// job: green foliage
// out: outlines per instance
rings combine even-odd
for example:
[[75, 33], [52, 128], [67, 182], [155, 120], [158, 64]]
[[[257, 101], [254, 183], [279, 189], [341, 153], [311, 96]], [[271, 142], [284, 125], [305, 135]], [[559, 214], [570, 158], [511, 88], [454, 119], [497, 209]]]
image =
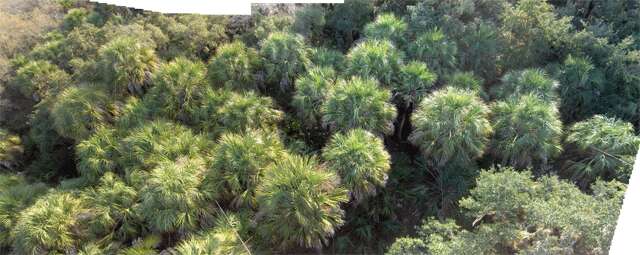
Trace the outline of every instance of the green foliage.
[[204, 186], [210, 194], [216, 201], [229, 201], [234, 208], [238, 208], [247, 206], [253, 208], [257, 207], [255, 199], [255, 189], [262, 180], [266, 168], [281, 159], [284, 155], [285, 151], [278, 135], [262, 131], [253, 130], [241, 135], [229, 133], [223, 135], [218, 139], [218, 144], [213, 153], [210, 167], [207, 171]]
[[488, 101], [488, 95], [484, 92], [483, 85], [483, 81], [481, 78], [477, 77], [471, 72], [456, 72], [447, 78], [447, 86], [456, 88], [466, 90], [477, 92], [480, 97]]
[[42, 183], [36, 183], [30, 184], [25, 181], [24, 178], [18, 175], [0, 174], [0, 202], [0, 246], [6, 247], [10, 245], [14, 239], [11, 231], [15, 226], [19, 216], [23, 210], [32, 205], [37, 198], [48, 191], [48, 187]]
[[534, 95], [526, 95], [498, 102], [493, 107], [492, 122], [495, 130], [495, 134], [492, 140], [492, 150], [495, 156], [500, 159], [503, 164], [510, 165], [516, 168], [522, 169], [532, 167], [541, 167], [545, 166], [562, 151], [561, 141], [562, 131], [562, 123], [559, 118], [558, 110], [554, 104], [538, 98]]
[[5, 169], [13, 169], [20, 164], [19, 160], [24, 151], [24, 148], [22, 144], [21, 138], [15, 135], [10, 133], [5, 130], [0, 128], [0, 168]]
[[424, 156], [437, 166], [441, 167], [453, 161], [467, 166], [483, 154], [493, 129], [489, 123], [489, 109], [476, 94], [471, 91], [452, 88], [447, 88], [436, 92], [423, 100], [412, 117], [414, 128], [409, 140], [421, 149]]
[[300, 36], [288, 33], [281, 32], [277, 32], [271, 34], [261, 42], [261, 48], [260, 52], [266, 73], [267, 81], [279, 87], [281, 92], [287, 91], [293, 86], [293, 81], [298, 74], [303, 73], [306, 67], [310, 65], [306, 50], [306, 47], [303, 40]]
[[321, 119], [322, 115], [321, 110], [321, 106], [327, 99], [329, 92], [335, 85], [337, 77], [336, 72], [331, 68], [327, 67], [310, 69], [306, 74], [299, 77], [295, 83], [296, 89], [291, 104], [295, 107], [300, 118], [305, 126], [313, 127], [321, 123]]
[[209, 77], [214, 86], [230, 89], [242, 90], [257, 89], [257, 84], [255, 78], [256, 73], [260, 63], [260, 60], [256, 51], [252, 48], [248, 48], [241, 41], [236, 42], [220, 46], [215, 54], [211, 59], [209, 63]]
[[387, 87], [391, 86], [396, 79], [396, 75], [399, 71], [402, 65], [404, 56], [402, 54], [389, 40], [368, 40], [359, 44], [350, 50], [347, 56], [347, 68], [346, 72], [350, 75], [355, 76], [359, 76], [365, 78], [372, 78], [378, 80], [383, 86]]
[[64, 17], [62, 26], [63, 30], [70, 31], [79, 26], [83, 24], [86, 20], [88, 15], [88, 11], [86, 9], [82, 8], [72, 8], [74, 9], [70, 9]]
[[257, 191], [257, 199], [260, 206], [258, 225], [259, 234], [264, 240], [283, 250], [295, 247], [322, 247], [335, 232], [336, 228], [343, 224], [344, 213], [339, 204], [348, 202], [347, 191], [339, 186], [339, 178], [335, 173], [324, 170], [315, 159], [295, 155], [285, 157], [268, 168], [263, 182], [259, 184]]
[[425, 63], [413, 61], [408, 64], [403, 66], [400, 70], [399, 77], [400, 82], [394, 89], [395, 92], [399, 94], [403, 101], [407, 106], [419, 103], [432, 87], [436, 81], [438, 76], [429, 69]]
[[568, 161], [568, 168], [573, 174], [573, 179], [593, 181], [598, 176], [607, 179], [616, 179], [627, 182], [633, 168], [633, 161], [640, 145], [640, 138], [636, 136], [632, 125], [617, 119], [597, 115], [589, 119], [575, 124], [570, 128], [569, 133], [566, 139], [568, 143], [573, 144], [575, 152], [572, 159]]
[[89, 188], [81, 194], [87, 204], [91, 205], [91, 212], [92, 216], [88, 223], [89, 232], [95, 239], [106, 238], [123, 241], [137, 236], [141, 231], [143, 220], [137, 211], [139, 198], [138, 191], [127, 185], [115, 175], [111, 173], [106, 173], [99, 181], [95, 188]]
[[520, 253], [527, 254], [539, 252], [543, 254], [557, 253], [598, 254], [608, 250], [621, 205], [624, 188], [624, 184], [597, 182], [593, 195], [584, 194], [572, 184], [559, 180], [555, 177], [545, 176], [538, 180], [532, 180], [530, 172], [517, 172], [510, 168], [501, 168], [481, 172], [475, 187], [470, 191], [470, 195], [459, 202], [468, 220], [473, 221], [473, 228], [467, 230], [457, 226], [451, 218], [443, 222], [430, 218], [418, 230], [418, 237], [400, 239], [389, 249], [389, 254], [401, 254], [405, 252], [420, 254], [503, 254]]
[[321, 5], [317, 4], [309, 4], [304, 7], [297, 10], [295, 14], [295, 20], [292, 26], [292, 30], [297, 33], [300, 34], [306, 38], [308, 42], [315, 44], [321, 44], [323, 37], [323, 32], [326, 21], [325, 17], [326, 13], [325, 9]]
[[152, 170], [145, 181], [145, 185], [140, 192], [140, 210], [143, 216], [153, 231], [158, 233], [175, 232], [183, 233], [195, 230], [198, 226], [200, 221], [209, 217], [207, 209], [204, 205], [205, 197], [203, 193], [199, 190], [199, 186], [201, 185], [205, 166], [203, 160], [196, 158], [187, 158], [183, 157], [172, 161], [166, 161], [159, 163], [157, 167]]
[[175, 249], [177, 254], [186, 255], [222, 255], [229, 254], [248, 255], [252, 253], [238, 234], [241, 223], [236, 215], [231, 215], [219, 216], [214, 228], [208, 232], [200, 236], [193, 237], [183, 242]]
[[260, 19], [253, 32], [254, 35], [258, 42], [267, 38], [273, 33], [290, 33], [294, 24], [294, 19], [291, 15], [282, 14], [281, 15], [259, 16]]
[[371, 23], [367, 24], [364, 28], [364, 35], [367, 39], [380, 40], [388, 40], [394, 43], [396, 47], [400, 48], [404, 47], [406, 41], [406, 37], [407, 25], [403, 20], [399, 19], [393, 14], [381, 14]]
[[76, 228], [79, 223], [78, 215], [85, 209], [81, 200], [68, 193], [53, 193], [38, 199], [33, 205], [22, 211], [12, 232], [14, 239], [13, 246], [16, 252], [22, 254], [63, 253], [71, 251], [79, 240], [80, 234]]
[[[276, 109], [274, 104], [271, 98], [259, 96], [252, 92], [248, 92], [243, 94], [237, 94], [233, 93], [216, 111], [216, 115], [219, 126], [218, 127], [217, 133], [228, 131], [231, 132], [242, 132], [251, 129], [277, 130], [277, 124], [283, 119], [283, 114], [280, 110]], [[208, 121], [216, 119], [213, 118]]]
[[455, 43], [449, 40], [442, 31], [438, 29], [435, 29], [419, 35], [415, 41], [410, 44], [408, 48], [409, 56], [415, 59], [425, 62], [429, 68], [433, 70], [441, 77], [445, 76], [445, 75], [454, 71], [457, 63], [457, 57], [458, 49]]
[[79, 141], [86, 139], [100, 126], [105, 124], [108, 119], [108, 104], [106, 96], [95, 86], [88, 86], [84, 87], [70, 87], [61, 92], [56, 98], [51, 110], [54, 128], [61, 136], [73, 139]]
[[162, 116], [171, 119], [179, 120], [186, 123], [190, 123], [190, 114], [195, 111], [203, 97], [209, 87], [207, 83], [206, 72], [206, 67], [200, 62], [193, 62], [181, 57], [161, 66], [153, 75], [153, 82], [154, 86], [145, 97], [144, 101], [149, 101], [151, 111], [155, 111], [156, 116]]
[[345, 66], [346, 66], [346, 62], [344, 54], [338, 51], [325, 48], [311, 48], [309, 51], [309, 58], [312, 66], [319, 67], [330, 67], [336, 70], [344, 70]]
[[363, 27], [372, 20], [374, 7], [373, 1], [367, 0], [347, 0], [342, 4], [336, 5], [327, 13], [327, 27], [331, 34], [333, 34], [333, 38], [337, 47], [345, 50], [351, 48], [352, 43], [356, 40], [358, 35]]
[[542, 64], [550, 58], [553, 52], [553, 48], [561, 46], [567, 39], [564, 37], [571, 31], [571, 26], [567, 17], [560, 18], [554, 13], [552, 5], [545, 0], [523, 0], [518, 2], [513, 6], [509, 6], [505, 11], [501, 19], [502, 26], [500, 29], [507, 46], [504, 58], [504, 66], [511, 69], [525, 68]]
[[501, 86], [495, 87], [493, 91], [494, 96], [498, 99], [516, 98], [528, 94], [532, 94], [546, 101], [550, 101], [557, 98], [556, 89], [559, 84], [548, 76], [545, 71], [538, 69], [526, 69], [519, 71], [512, 71], [508, 73], [503, 77]]
[[396, 110], [389, 102], [391, 95], [389, 91], [378, 86], [376, 80], [353, 77], [350, 81], [339, 80], [334, 89], [330, 90], [327, 100], [323, 104], [321, 108], [323, 124], [336, 131], [346, 131], [356, 128], [360, 128], [378, 134], [390, 134], [393, 130], [393, 121], [396, 116]]
[[365, 199], [376, 194], [376, 190], [385, 186], [388, 178], [387, 174], [390, 170], [390, 155], [386, 152], [383, 141], [374, 135], [362, 129], [353, 129], [344, 135], [340, 134], [335, 134], [327, 145], [323, 150], [322, 156], [327, 162], [327, 167], [339, 174], [345, 187], [349, 190], [352, 198], [357, 203], [361, 202]]
[[589, 59], [577, 57], [568, 56], [561, 68], [558, 78], [561, 85], [559, 87], [560, 103], [560, 111], [564, 120], [571, 121], [580, 120], [584, 119], [594, 113], [598, 107], [597, 99], [604, 89], [605, 77], [601, 70], [595, 68]]
[[127, 91], [132, 94], [142, 95], [145, 87], [147, 87], [153, 73], [157, 66], [158, 61], [153, 48], [146, 45], [131, 37], [120, 37], [114, 39], [101, 47], [99, 51], [99, 61], [100, 71], [105, 83], [111, 86], [110, 89], [114, 94], [121, 94]]
[[70, 79], [69, 75], [54, 65], [46, 61], [30, 61], [22, 66], [16, 71], [16, 75], [13, 81], [14, 86], [16, 86], [23, 95], [36, 101], [39, 101], [59, 92], [70, 83]]

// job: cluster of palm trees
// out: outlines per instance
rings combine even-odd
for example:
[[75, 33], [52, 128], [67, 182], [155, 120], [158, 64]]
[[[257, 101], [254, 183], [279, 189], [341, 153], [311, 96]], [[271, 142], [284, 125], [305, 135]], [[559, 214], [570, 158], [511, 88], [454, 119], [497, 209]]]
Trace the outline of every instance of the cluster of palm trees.
[[[503, 19], [523, 18], [510, 24], [495, 24], [494, 10], [483, 7], [443, 10], [456, 4], [425, 0], [406, 10], [409, 14], [380, 13], [373, 19], [371, 1], [353, 0], [343, 6], [311, 6], [298, 11], [295, 16], [277, 15], [255, 17], [233, 41], [225, 34], [226, 20], [195, 16], [136, 14], [99, 5], [70, 10], [58, 31], [26, 57], [16, 59], [11, 85], [36, 103], [25, 142], [0, 129], [0, 166], [23, 174], [0, 174], [0, 250], [23, 254], [62, 253], [96, 254], [105, 253], [145, 254], [163, 251], [179, 254], [244, 254], [278, 252], [304, 252], [337, 246], [336, 236], [351, 241], [352, 236], [379, 236], [372, 229], [385, 218], [399, 219], [398, 207], [407, 202], [388, 193], [390, 180], [405, 197], [428, 196], [440, 219], [455, 216], [460, 197], [471, 194], [460, 203], [462, 219], [479, 224], [505, 229], [504, 233], [488, 229], [466, 232], [451, 222], [428, 225], [451, 234], [445, 238], [436, 231], [424, 231], [427, 253], [445, 239], [474, 246], [527, 240], [505, 235], [527, 230], [510, 206], [528, 205], [523, 209], [544, 235], [548, 229], [588, 231], [541, 219], [552, 210], [540, 211], [534, 205], [558, 206], [542, 195], [541, 185], [548, 185], [558, 197], [568, 184], [554, 177], [533, 181], [528, 170], [537, 175], [558, 173], [588, 190], [597, 179], [626, 181], [640, 140], [631, 124], [619, 118], [601, 115], [568, 119], [569, 114], [594, 114], [593, 99], [580, 96], [565, 101], [583, 87], [593, 90], [603, 82], [588, 58], [568, 56], [552, 69], [534, 68], [554, 55], [542, 50], [557, 44], [562, 28], [539, 28], [548, 23], [561, 26], [567, 22], [556, 17], [546, 0], [524, 0], [516, 6], [504, 1]], [[482, 45], [496, 36], [510, 43], [500, 55], [479, 60], [475, 57], [494, 52]], [[402, 171], [400, 159], [404, 158], [417, 187], [403, 187], [395, 174]], [[593, 205], [595, 198], [571, 186], [569, 194]], [[537, 199], [523, 199], [501, 208], [505, 196], [519, 200], [522, 192]], [[333, 44], [320, 42], [328, 33], [342, 37]], [[493, 197], [488, 189], [494, 185], [506, 192]], [[402, 240], [402, 247], [417, 246], [417, 240]], [[475, 238], [484, 235], [498, 235], [499, 241]], [[500, 164], [505, 166], [487, 172], [478, 169]], [[478, 174], [477, 186], [467, 194], [467, 189]], [[583, 213], [576, 205], [563, 213]], [[21, 165], [21, 154], [30, 158]], [[54, 164], [60, 156], [68, 161]], [[519, 54], [528, 59], [517, 62]]]

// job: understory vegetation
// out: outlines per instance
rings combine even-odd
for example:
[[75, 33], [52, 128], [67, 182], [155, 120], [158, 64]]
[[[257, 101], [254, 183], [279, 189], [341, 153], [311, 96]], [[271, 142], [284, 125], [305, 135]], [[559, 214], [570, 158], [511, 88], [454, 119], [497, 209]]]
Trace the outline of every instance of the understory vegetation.
[[166, 15], [76, 0], [0, 0], [0, 183], [0, 254], [298, 254], [302, 253], [433, 254], [607, 254], [640, 141], [640, 0], [581, 1], [573, 0], [346, 0], [344, 4], [254, 6], [253, 16]]

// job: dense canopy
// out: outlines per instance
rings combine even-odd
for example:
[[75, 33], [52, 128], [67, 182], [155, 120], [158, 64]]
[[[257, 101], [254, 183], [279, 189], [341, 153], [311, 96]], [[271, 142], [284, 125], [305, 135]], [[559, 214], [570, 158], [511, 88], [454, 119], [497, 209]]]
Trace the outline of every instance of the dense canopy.
[[79, 0], [0, 0], [0, 254], [504, 254], [607, 254], [625, 190], [640, 143], [640, 4], [639, 0], [579, 1], [543, 0], [346, 0], [344, 4], [281, 4], [253, 5], [253, 16], [210, 16], [187, 14], [163, 14]]

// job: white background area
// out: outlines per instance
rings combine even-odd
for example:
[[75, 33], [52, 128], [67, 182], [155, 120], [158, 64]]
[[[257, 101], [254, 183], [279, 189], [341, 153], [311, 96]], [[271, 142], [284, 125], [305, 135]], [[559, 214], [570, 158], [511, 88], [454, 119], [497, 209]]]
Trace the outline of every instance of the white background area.
[[614, 255], [640, 254], [638, 250], [638, 242], [640, 239], [640, 159], [640, 151], [636, 157], [633, 170], [625, 196], [615, 232], [609, 254]]

